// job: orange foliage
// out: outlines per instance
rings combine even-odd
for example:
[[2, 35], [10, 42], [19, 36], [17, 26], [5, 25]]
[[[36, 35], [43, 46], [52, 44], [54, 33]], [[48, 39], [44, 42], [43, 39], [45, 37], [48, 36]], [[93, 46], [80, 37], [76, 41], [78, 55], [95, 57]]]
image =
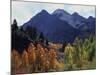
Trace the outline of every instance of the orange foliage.
[[28, 52], [29, 63], [32, 64], [34, 64], [36, 59], [35, 47], [31, 42], [27, 50]]
[[56, 53], [54, 49], [50, 49], [49, 54], [48, 52], [48, 57], [50, 58], [48, 58], [50, 63], [50, 67], [51, 69], [55, 69], [56, 67], [55, 68], [56, 63], [55, 65], [56, 57], [57, 57]]
[[[50, 49], [46, 48], [39, 43], [38, 43], [36, 47], [35, 46], [33, 43], [30, 43], [27, 49], [23, 51], [22, 55], [18, 55], [20, 54], [16, 51], [18, 50], [13, 50], [12, 53], [12, 59], [11, 60], [17, 63], [16, 64], [18, 67], [19, 65], [18, 66], [19, 62], [19, 58], [22, 62], [21, 64], [20, 62], [21, 69], [25, 70], [22, 72], [25, 73], [26, 73], [25, 67], [26, 68], [31, 71], [27, 71], [29, 72], [45, 72], [50, 70], [51, 68], [52, 70], [55, 69], [53, 70], [57, 69], [57, 64], [59, 64], [59, 62], [57, 60], [57, 54], [56, 50], [52, 48]], [[15, 64], [14, 64], [11, 66], [15, 66]], [[19, 72], [21, 72], [17, 70], [19, 69], [15, 69]]]
[[21, 61], [19, 53], [14, 49], [11, 54], [11, 62], [12, 66], [14, 69], [19, 67], [21, 65]]
[[26, 50], [24, 50], [22, 56], [22, 64], [27, 67], [29, 64], [28, 53], [27, 54]]

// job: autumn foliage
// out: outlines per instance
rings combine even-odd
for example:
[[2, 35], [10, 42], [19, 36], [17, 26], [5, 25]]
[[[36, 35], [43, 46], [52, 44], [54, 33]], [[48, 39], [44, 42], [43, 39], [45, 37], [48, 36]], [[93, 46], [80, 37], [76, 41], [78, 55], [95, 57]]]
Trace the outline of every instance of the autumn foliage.
[[[15, 70], [12, 72], [17, 73], [27, 73], [31, 72], [29, 73], [34, 72], [42, 72], [51, 71], [49, 70], [54, 71], [57, 69], [58, 71], [58, 67], [56, 63], [60, 63], [57, 61], [57, 53], [55, 49], [51, 48], [46, 48], [41, 45], [42, 44], [37, 44], [37, 46], [36, 46], [32, 43], [30, 43], [27, 49], [25, 49], [21, 55], [16, 51], [18, 50], [12, 50], [12, 54], [11, 52], [12, 56], [12, 59], [11, 57], [12, 63], [12, 70]], [[23, 70], [25, 71], [22, 71]]]

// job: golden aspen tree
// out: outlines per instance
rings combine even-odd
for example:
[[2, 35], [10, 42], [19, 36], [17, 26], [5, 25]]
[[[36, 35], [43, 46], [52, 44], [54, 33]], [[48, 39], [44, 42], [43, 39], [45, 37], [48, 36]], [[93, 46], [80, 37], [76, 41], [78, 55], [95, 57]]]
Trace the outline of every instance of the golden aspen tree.
[[18, 51], [14, 49], [13, 51], [12, 49], [11, 56], [11, 68], [12, 72], [10, 73], [15, 74], [17, 73], [17, 71], [21, 65], [22, 64], [20, 56], [18, 52], [16, 52]]
[[50, 49], [48, 55], [49, 55], [49, 59], [48, 57], [50, 63], [50, 67], [51, 69], [55, 69], [56, 68], [55, 64], [56, 66], [55, 60], [56, 62], [57, 55], [55, 50], [54, 49]]
[[16, 70], [21, 64], [21, 61], [19, 53], [14, 49], [13, 51], [12, 49], [11, 56], [11, 60], [12, 68], [13, 66]]
[[29, 63], [31, 64], [35, 64], [36, 57], [35, 48], [36, 50], [35, 46], [31, 43], [30, 42], [28, 49], [27, 48], [28, 53]]
[[23, 66], [28, 67], [29, 65], [29, 63], [28, 54], [26, 50], [24, 50], [22, 56], [22, 62]]

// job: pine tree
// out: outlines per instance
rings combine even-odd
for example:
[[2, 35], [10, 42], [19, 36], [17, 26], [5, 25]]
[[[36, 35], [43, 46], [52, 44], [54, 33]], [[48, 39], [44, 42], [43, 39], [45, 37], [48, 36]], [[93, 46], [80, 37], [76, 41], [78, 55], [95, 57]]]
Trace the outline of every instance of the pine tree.
[[19, 29], [18, 28], [17, 22], [15, 18], [11, 27], [12, 31]]

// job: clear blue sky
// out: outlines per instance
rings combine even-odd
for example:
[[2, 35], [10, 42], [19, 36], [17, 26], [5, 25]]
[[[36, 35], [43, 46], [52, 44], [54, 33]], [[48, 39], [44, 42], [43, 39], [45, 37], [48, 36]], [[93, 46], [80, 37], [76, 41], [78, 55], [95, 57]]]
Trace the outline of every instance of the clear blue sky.
[[15, 1], [12, 2], [12, 22], [13, 20], [13, 19], [17, 19], [18, 25], [21, 25], [26, 22], [32, 17], [36, 14], [40, 12], [40, 11], [44, 9], [48, 11], [50, 13], [52, 13], [54, 10], [59, 9], [63, 9], [71, 14], [75, 12], [77, 12], [81, 15], [87, 18], [90, 16], [96, 17], [95, 16], [95, 6], [91, 6], [77, 5], [62, 4], [56, 4], [48, 3], [44, 3], [30, 2]]

